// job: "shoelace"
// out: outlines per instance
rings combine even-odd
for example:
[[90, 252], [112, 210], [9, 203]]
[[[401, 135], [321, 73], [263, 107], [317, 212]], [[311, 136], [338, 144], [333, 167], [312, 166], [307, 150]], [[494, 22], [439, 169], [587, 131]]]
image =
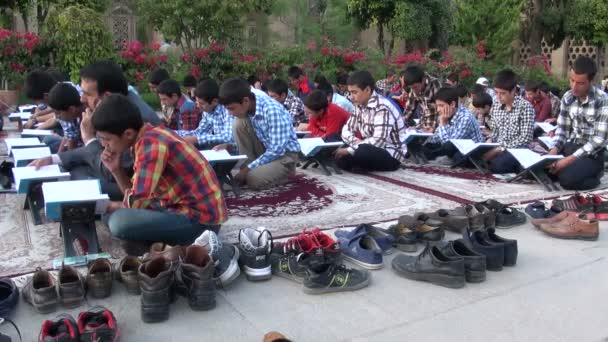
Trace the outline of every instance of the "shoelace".
[[[22, 340], [23, 342], [22, 337], [20, 330], [16, 324], [11, 320], [7, 318], [4, 318], [0, 317], [0, 326], [5, 322], [7, 322], [11, 324], [13, 326], [17, 333], [21, 342]], [[2, 335], [1, 333], [0, 335]]]

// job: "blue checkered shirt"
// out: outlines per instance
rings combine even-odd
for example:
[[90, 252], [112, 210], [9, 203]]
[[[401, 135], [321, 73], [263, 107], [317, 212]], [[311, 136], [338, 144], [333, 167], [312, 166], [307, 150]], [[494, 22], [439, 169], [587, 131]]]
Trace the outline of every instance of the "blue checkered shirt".
[[179, 130], [175, 132], [182, 137], [191, 136], [195, 136], [199, 145], [215, 145], [227, 143], [235, 144], [234, 143], [232, 128], [233, 116], [229, 114], [226, 108], [223, 105], [219, 104], [210, 112], [204, 112], [198, 126], [195, 130]]
[[557, 120], [556, 143], [556, 148], [562, 148], [567, 141], [576, 140], [576, 144], [582, 144], [584, 145], [572, 154], [578, 158], [594, 154], [605, 148], [608, 143], [608, 95], [595, 87], [592, 87], [586, 101], [582, 102], [569, 91], [563, 96], [560, 107], [560, 113]]
[[461, 105], [459, 105], [456, 112], [446, 125], [439, 125], [435, 132], [434, 136], [428, 141], [432, 143], [445, 143], [452, 139], [470, 139], [477, 143], [481, 142], [484, 140], [482, 136], [479, 124], [474, 115]]
[[77, 142], [81, 141], [81, 133], [79, 128], [79, 124], [77, 120], [68, 120], [70, 121], [62, 120], [57, 118], [56, 120], [58, 121], [62, 128], [63, 132], [63, 137], [66, 139], [73, 141], [77, 141]]
[[292, 123], [292, 118], [289, 112], [279, 103], [266, 95], [255, 92], [256, 104], [255, 113], [250, 119], [258, 138], [265, 148], [265, 152], [258, 158], [247, 166], [251, 169], [267, 164], [282, 157], [288, 152], [299, 153], [301, 149], [299, 142], [298, 144], [296, 133]]

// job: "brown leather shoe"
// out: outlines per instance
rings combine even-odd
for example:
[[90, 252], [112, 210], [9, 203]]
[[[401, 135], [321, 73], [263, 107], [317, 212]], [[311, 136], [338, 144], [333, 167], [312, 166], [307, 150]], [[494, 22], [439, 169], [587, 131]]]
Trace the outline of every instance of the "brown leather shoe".
[[89, 264], [88, 273], [86, 279], [86, 281], [88, 292], [93, 298], [105, 298], [111, 295], [113, 277], [112, 276], [112, 264], [108, 259], [102, 258], [94, 261]]
[[139, 276], [138, 271], [141, 264], [141, 260], [137, 257], [133, 256], [124, 256], [120, 261], [118, 265], [118, 269], [116, 271], [116, 278], [120, 281], [124, 283], [126, 288], [129, 293], [134, 294], [140, 294]]
[[213, 279], [214, 269], [214, 264], [206, 249], [199, 245], [192, 245], [187, 248], [185, 257], [179, 268], [178, 275], [178, 281], [181, 281], [187, 289], [189, 304], [192, 309], [196, 311], [211, 310], [216, 306], [215, 293], [215, 283]]
[[562, 212], [550, 218], [539, 219], [535, 219], [531, 220], [531, 222], [534, 226], [538, 228], [543, 224], [554, 224], [563, 220], [569, 217], [578, 217], [579, 214], [577, 212], [569, 211], [562, 211]]
[[150, 248], [150, 252], [144, 256], [144, 262], [154, 257], [158, 256], [162, 256], [166, 260], [172, 264], [173, 264], [174, 268], [179, 264], [179, 260], [184, 258], [185, 254], [185, 247], [179, 246], [171, 246], [164, 243], [154, 243]]
[[139, 271], [139, 282], [141, 290], [141, 312], [142, 320], [147, 323], [164, 321], [169, 318], [169, 307], [172, 297], [171, 291], [175, 278], [175, 271], [171, 268], [169, 263], [161, 256], [155, 256], [141, 264]]
[[57, 287], [60, 300], [63, 306], [67, 308], [74, 308], [80, 306], [85, 297], [84, 280], [81, 274], [72, 266], [63, 265], [58, 274], [58, 278]]
[[22, 291], [22, 295], [25, 301], [29, 303], [40, 313], [46, 314], [55, 311], [58, 305], [58, 298], [55, 280], [49, 272], [38, 268], [32, 277], [29, 278]]
[[599, 224], [597, 220], [585, 220], [586, 214], [582, 214], [575, 218], [571, 216], [559, 222], [552, 224], [544, 224], [540, 226], [540, 230], [552, 237], [563, 239], [571, 239], [590, 240], [594, 241], [598, 239], [599, 233]]

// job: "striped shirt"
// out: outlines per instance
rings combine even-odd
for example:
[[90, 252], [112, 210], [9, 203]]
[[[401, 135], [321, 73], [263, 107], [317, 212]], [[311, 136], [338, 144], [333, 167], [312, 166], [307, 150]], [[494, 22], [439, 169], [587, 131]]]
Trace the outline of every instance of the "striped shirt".
[[216, 145], [226, 143], [234, 143], [232, 128], [233, 116], [229, 114], [225, 107], [219, 103], [211, 112], [204, 112], [198, 126], [195, 130], [179, 130], [175, 132], [181, 137], [191, 136], [195, 136], [199, 145]]
[[345, 143], [349, 145], [349, 152], [353, 153], [362, 144], [369, 144], [386, 150], [396, 159], [402, 162], [406, 160], [407, 147], [404, 142], [406, 135], [405, 124], [396, 108], [385, 98], [374, 92], [368, 102], [366, 106], [357, 105], [354, 114], [351, 116], [342, 130], [342, 138]]
[[291, 115], [287, 111], [284, 106], [265, 94], [258, 92], [253, 92], [255, 99], [255, 113], [250, 119], [255, 131], [256, 135], [265, 148], [265, 152], [258, 158], [247, 166], [251, 169], [267, 164], [282, 157], [288, 152], [299, 153], [301, 148], [298, 142]]
[[202, 224], [220, 224], [227, 220], [227, 210], [219, 183], [212, 168], [196, 148], [182, 140], [172, 130], [160, 126], [154, 127], [149, 124], [144, 124], [138, 135], [137, 140], [133, 148], [135, 162], [132, 188], [127, 190], [125, 194], [124, 205], [129, 208], [134, 208], [173, 212], [184, 215]]
[[560, 107], [560, 113], [557, 120], [556, 141], [556, 147], [561, 149], [567, 141], [577, 140], [576, 144], [582, 144], [584, 145], [572, 154], [578, 157], [587, 156], [601, 151], [608, 143], [608, 95], [597, 88], [592, 87], [587, 98], [582, 102], [569, 91], [563, 96]]

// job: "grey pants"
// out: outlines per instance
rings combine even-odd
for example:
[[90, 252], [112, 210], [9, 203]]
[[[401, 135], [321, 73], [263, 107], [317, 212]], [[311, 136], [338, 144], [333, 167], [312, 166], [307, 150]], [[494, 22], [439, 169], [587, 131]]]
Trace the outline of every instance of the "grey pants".
[[[297, 153], [287, 153], [286, 155], [270, 163], [258, 167], [249, 171], [246, 181], [247, 186], [253, 189], [260, 189], [272, 187], [272, 186], [286, 183], [290, 174], [294, 173], [297, 160]], [[233, 134], [240, 154], [246, 155], [247, 159], [246, 164], [251, 163], [265, 152], [265, 148], [257, 136], [253, 126], [249, 118], [235, 118], [233, 121]]]

